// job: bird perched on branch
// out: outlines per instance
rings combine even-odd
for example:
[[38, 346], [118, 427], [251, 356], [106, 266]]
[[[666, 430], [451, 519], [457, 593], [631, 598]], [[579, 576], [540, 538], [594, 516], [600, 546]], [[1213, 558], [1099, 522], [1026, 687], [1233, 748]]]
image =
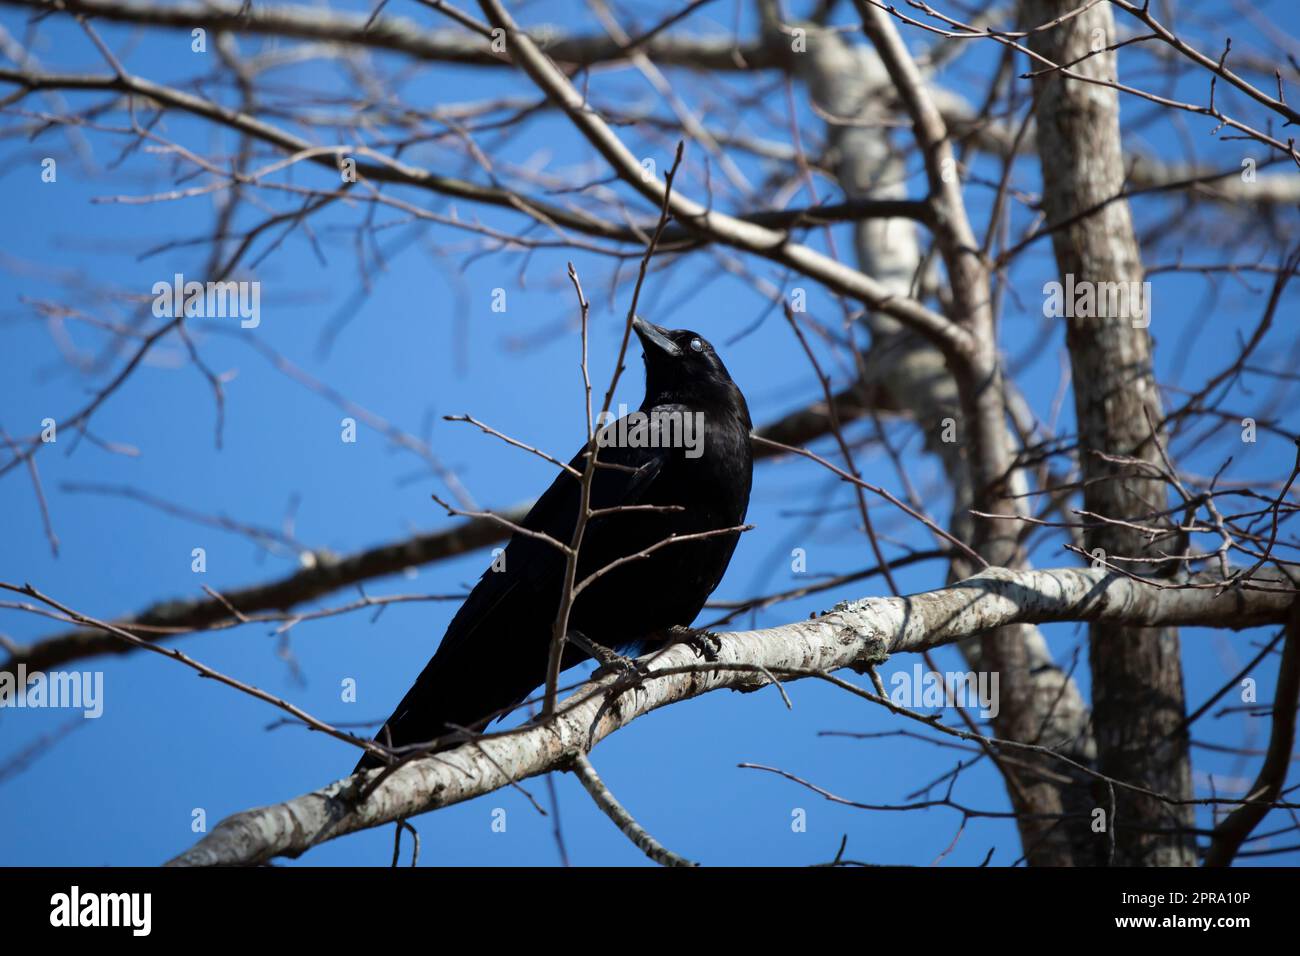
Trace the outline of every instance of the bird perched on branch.
[[[580, 512], [582, 481], [590, 450], [597, 452], [588, 507], [595, 513], [583, 527], [574, 582], [587, 584], [571, 602], [561, 667], [568, 668], [609, 648], [637, 654], [671, 630], [689, 626], [720, 581], [734, 552], [747, 509], [752, 481], [751, 421], [745, 400], [709, 341], [689, 330], [667, 330], [636, 317], [632, 325], [644, 348], [646, 395], [639, 409], [597, 430], [595, 440], [574, 457], [521, 522], [521, 527], [571, 546]], [[429, 751], [456, 745], [459, 728], [481, 730], [492, 718], [504, 715], [544, 682], [566, 577], [566, 553], [541, 537], [517, 529], [500, 558], [483, 575], [453, 619], [435, 654], [375, 739], [390, 748], [414, 748], [451, 735]], [[381, 766], [382, 759], [367, 752], [357, 770]]]

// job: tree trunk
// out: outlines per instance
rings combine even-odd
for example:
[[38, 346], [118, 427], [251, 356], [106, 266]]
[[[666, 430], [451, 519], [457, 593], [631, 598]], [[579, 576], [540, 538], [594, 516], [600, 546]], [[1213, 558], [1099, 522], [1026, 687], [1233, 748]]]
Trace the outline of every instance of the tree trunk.
[[[1141, 522], [1166, 507], [1166, 483], [1135, 467], [1106, 461], [1097, 452], [1136, 458], [1160, 466], [1160, 455], [1149, 422], [1158, 426], [1163, 412], [1152, 369], [1149, 301], [1142, 316], [1068, 317], [1066, 335], [1072, 369], [1085, 509], [1097, 515]], [[1188, 735], [1181, 728], [1185, 706], [1178, 634], [1174, 628], [1140, 628], [1099, 621], [1089, 628], [1093, 723], [1101, 772], [1177, 799], [1192, 796]], [[1123, 191], [1124, 183], [1117, 93], [1113, 89], [1053, 74], [1035, 80], [1038, 149], [1043, 176], [1043, 207], [1049, 224], [1063, 222]], [[1144, 273], [1128, 204], [1120, 199], [1052, 235], [1061, 283], [1071, 274], [1075, 283], [1143, 283]], [[1118, 791], [1111, 826], [1115, 832], [1114, 864], [1152, 866], [1195, 865], [1194, 814], [1189, 806], [1173, 806], [1126, 791]], [[1057, 64], [1068, 64], [1116, 40], [1111, 9], [1103, 3], [1051, 29], [1031, 34], [1029, 48]], [[1103, 522], [1090, 527], [1084, 536], [1089, 550], [1102, 549], [1107, 559], [1150, 553], [1143, 533]], [[1029, 29], [1077, 8], [1073, 0], [1023, 0], [1023, 22]], [[1070, 68], [1083, 75], [1115, 79], [1116, 58], [1113, 52], [1098, 53]], [[1108, 793], [1100, 792], [1097, 803], [1110, 817]], [[1126, 564], [1125, 569], [1150, 573], [1151, 566]]]
[[[848, 43], [839, 33], [803, 23], [808, 32], [807, 52], [793, 61], [815, 104], [826, 114], [856, 121], [828, 124], [827, 133], [832, 169], [846, 196], [852, 199], [906, 198], [905, 154], [888, 140], [889, 74], [872, 48]], [[1052, 747], [1081, 764], [1090, 765], [1095, 752], [1088, 730], [1088, 710], [1074, 681], [1056, 664], [1041, 633], [1033, 626], [1011, 626], [959, 646], [973, 671], [998, 671], [1003, 683], [1003, 706], [993, 724], [999, 737]], [[944, 419], [960, 422], [963, 416], [956, 383], [940, 350], [890, 316], [869, 309], [864, 319], [871, 332], [871, 347], [862, 370], [865, 387], [882, 389], [910, 414], [925, 438], [926, 450], [940, 458], [953, 490], [951, 532], [959, 539], [972, 542], [976, 533], [970, 514], [973, 498], [965, 443], [941, 441]], [[1033, 865], [1069, 865], [1090, 854], [1097, 841], [1086, 824], [1092, 801], [1085, 786], [1061, 784], [1070, 772], [1035, 753], [1020, 755], [1023, 765], [1041, 765], [1044, 774], [1021, 770], [1018, 782], [1008, 781], [1008, 792], [1017, 812], [1024, 855]], [[923, 259], [915, 222], [901, 219], [866, 219], [855, 226], [855, 251], [859, 268], [901, 296], [908, 296]], [[959, 556], [951, 564], [949, 582], [969, 576], [979, 569]]]

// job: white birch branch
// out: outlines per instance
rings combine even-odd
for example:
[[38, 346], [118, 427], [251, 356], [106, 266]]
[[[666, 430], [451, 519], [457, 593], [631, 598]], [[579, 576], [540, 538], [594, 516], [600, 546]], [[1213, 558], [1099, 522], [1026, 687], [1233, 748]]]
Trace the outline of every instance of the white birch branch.
[[718, 660], [703, 670], [692, 647], [677, 644], [653, 657], [651, 672], [642, 682], [614, 693], [606, 689], [625, 678], [612, 674], [584, 685], [562, 703], [553, 720], [477, 740], [441, 754], [412, 761], [393, 772], [364, 802], [354, 806], [359, 787], [384, 770], [372, 770], [275, 805], [246, 810], [223, 820], [197, 844], [168, 863], [177, 866], [254, 865], [279, 856], [295, 856], [327, 840], [481, 796], [528, 777], [566, 767], [608, 735], [654, 709], [720, 689], [756, 691], [770, 682], [764, 670], [781, 678], [882, 663], [890, 654], [922, 651], [1012, 624], [1107, 620], [1142, 625], [1196, 625], [1237, 629], [1284, 621], [1295, 594], [1289, 582], [1256, 580], [1265, 590], [1220, 590], [1213, 588], [1158, 588], [1102, 570], [1071, 568], [1020, 572], [994, 568], [947, 588], [900, 598], [869, 598], [840, 605], [821, 617], [762, 630], [719, 634]]

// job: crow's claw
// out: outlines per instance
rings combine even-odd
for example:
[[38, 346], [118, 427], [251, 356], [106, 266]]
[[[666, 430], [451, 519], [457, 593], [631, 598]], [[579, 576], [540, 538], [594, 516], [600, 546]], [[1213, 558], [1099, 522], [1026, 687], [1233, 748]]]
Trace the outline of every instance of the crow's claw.
[[721, 648], [721, 641], [714, 633], [701, 629], [679, 627], [672, 630], [679, 643], [684, 643], [691, 647], [699, 657], [709, 662], [717, 662]]
[[568, 641], [581, 649], [600, 664], [593, 673], [592, 677], [601, 677], [613, 674], [625, 676], [645, 676], [647, 672], [646, 666], [588, 638], [580, 632], [574, 631], [568, 635]]
[[595, 679], [611, 675], [642, 678], [648, 675], [649, 667], [638, 660], [628, 658], [610, 651], [612, 656], [610, 660], [601, 664], [592, 674]]

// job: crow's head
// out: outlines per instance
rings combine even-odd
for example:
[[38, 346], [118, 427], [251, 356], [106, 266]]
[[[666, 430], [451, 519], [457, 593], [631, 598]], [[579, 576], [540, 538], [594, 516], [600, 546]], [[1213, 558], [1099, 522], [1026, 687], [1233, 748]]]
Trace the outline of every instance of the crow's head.
[[643, 346], [646, 371], [646, 400], [648, 404], [679, 402], [690, 405], [727, 405], [748, 417], [743, 397], [711, 344], [697, 333], [689, 330], [667, 330], [636, 316], [632, 325]]

